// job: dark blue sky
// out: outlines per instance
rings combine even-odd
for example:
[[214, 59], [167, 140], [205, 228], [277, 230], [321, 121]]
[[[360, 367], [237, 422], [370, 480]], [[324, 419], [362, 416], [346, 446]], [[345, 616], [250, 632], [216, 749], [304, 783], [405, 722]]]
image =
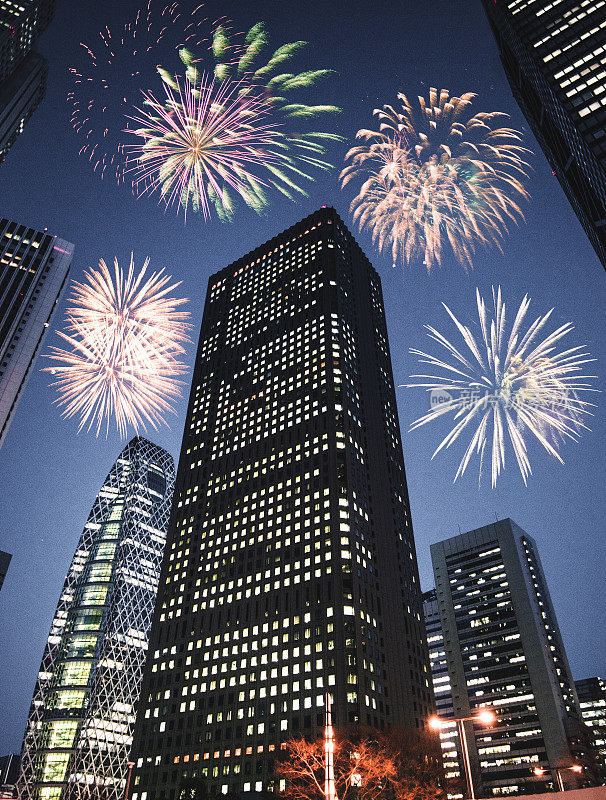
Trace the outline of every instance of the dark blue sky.
[[[339, 73], [318, 96], [317, 102], [337, 102], [345, 110], [334, 129], [350, 139], [360, 127], [372, 127], [372, 108], [395, 101], [398, 90], [414, 96], [434, 86], [454, 93], [477, 92], [477, 110], [500, 110], [511, 114], [513, 126], [526, 131], [533, 170], [528, 186], [533, 199], [525, 208], [527, 222], [512, 230], [503, 250], [479, 253], [469, 276], [450, 257], [429, 278], [419, 263], [403, 273], [392, 268], [390, 257], [377, 255], [368, 236], [355, 234], [382, 277], [395, 381], [403, 384], [416, 367], [408, 347], [425, 347], [424, 323], [450, 331], [441, 303], [445, 300], [464, 322], [475, 316], [475, 286], [487, 297], [493, 284], [501, 284], [511, 314], [527, 291], [532, 298], [531, 319], [555, 306], [553, 326], [574, 321], [570, 344], [585, 344], [598, 361], [591, 371], [603, 377], [606, 352], [603, 311], [606, 298], [605, 274], [509, 91], [479, 0], [303, 2], [207, 2], [209, 18], [227, 14], [243, 30], [261, 18], [267, 22], [276, 44], [301, 39], [310, 41], [309, 67], [333, 67]], [[208, 276], [322, 205], [333, 204], [353, 231], [348, 208], [352, 193], [339, 190], [335, 173], [322, 176], [310, 189], [310, 197], [297, 205], [277, 198], [265, 219], [243, 209], [231, 227], [193, 217], [186, 224], [171, 211], [165, 213], [151, 200], [135, 200], [125, 189], [100, 179], [77, 153], [82, 143], [71, 130], [66, 95], [71, 87], [68, 67], [79, 60], [78, 42], [92, 40], [99, 28], [122, 19], [129, 0], [84, 5], [77, 0], [58, 0], [57, 16], [39, 45], [51, 64], [47, 97], [0, 168], [0, 215], [55, 233], [77, 245], [71, 277], [79, 279], [84, 268], [117, 256], [124, 264], [133, 250], [139, 264], [146, 256], [184, 282], [180, 290], [189, 299], [197, 337]], [[604, 400], [599, 394], [597, 413], [580, 443], [563, 446], [564, 467], [531, 443], [532, 476], [526, 489], [509, 452], [507, 467], [494, 492], [486, 484], [479, 492], [475, 469], [452, 486], [461, 449], [429, 459], [445, 430], [429, 427], [407, 434], [408, 425], [426, 409], [423, 392], [398, 389], [398, 401], [422, 586], [431, 588], [430, 543], [509, 515], [537, 541], [575, 678], [606, 673], [604, 580]], [[76, 425], [60, 418], [39, 359], [0, 454], [2, 485], [0, 548], [15, 554], [0, 597], [0, 754], [19, 749], [40, 658], [64, 576], [97, 490], [123, 444], [114, 433], [107, 440], [76, 434]], [[186, 396], [169, 428], [148, 435], [178, 458]], [[342, 162], [346, 143], [335, 149], [337, 163]], [[156, 76], [150, 75], [149, 88], [158, 88]], [[53, 333], [45, 345], [59, 342]]]

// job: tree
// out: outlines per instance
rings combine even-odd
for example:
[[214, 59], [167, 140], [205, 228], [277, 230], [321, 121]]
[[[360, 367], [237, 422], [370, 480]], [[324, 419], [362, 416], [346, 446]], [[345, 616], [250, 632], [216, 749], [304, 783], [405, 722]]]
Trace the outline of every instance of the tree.
[[401, 728], [395, 728], [387, 733], [381, 732], [381, 739], [388, 741], [388, 746], [393, 755], [397, 778], [395, 793], [397, 798], [412, 800], [441, 800], [445, 799], [442, 756], [438, 737], [434, 732], [413, 730]]
[[[337, 738], [335, 742], [334, 763], [335, 788], [338, 800], [442, 800], [445, 796], [440, 784], [442, 773], [434, 735], [421, 737], [415, 732], [394, 729], [387, 734], [373, 729], [357, 729], [356, 733], [346, 738]], [[275, 762], [276, 777], [286, 782], [281, 795], [288, 800], [316, 800], [324, 795], [324, 738], [309, 742], [302, 738], [287, 741], [280, 759]]]

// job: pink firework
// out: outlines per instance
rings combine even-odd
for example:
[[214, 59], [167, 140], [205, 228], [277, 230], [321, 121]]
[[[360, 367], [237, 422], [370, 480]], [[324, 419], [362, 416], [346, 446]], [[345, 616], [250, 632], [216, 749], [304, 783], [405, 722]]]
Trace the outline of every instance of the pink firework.
[[133, 183], [142, 194], [159, 191], [166, 205], [177, 203], [187, 211], [190, 204], [195, 211], [201, 210], [205, 218], [210, 217], [210, 204], [222, 209], [228, 217], [232, 206], [231, 189], [253, 209], [262, 206], [265, 200], [263, 188], [277, 180], [290, 182], [285, 170], [292, 169], [285, 136], [270, 118], [272, 107], [268, 96], [240, 82], [226, 80], [217, 85], [214, 79], [208, 80], [204, 76], [195, 86], [187, 78], [183, 84], [176, 77], [170, 86], [165, 82], [166, 102], [161, 104], [152, 94], [144, 94], [146, 110], [131, 118], [141, 128], [127, 131], [138, 136], [140, 142], [127, 146], [132, 158], [136, 160]]
[[167, 3], [162, 0], [148, 0], [143, 6], [131, 14], [124, 3], [122, 22], [105, 27], [90, 41], [80, 43], [81, 50], [76, 63], [69, 70], [74, 84], [66, 96], [71, 108], [71, 123], [81, 142], [78, 153], [88, 158], [95, 173], [104, 178], [108, 176], [116, 179], [118, 183], [129, 182], [125, 174], [128, 164], [124, 148], [122, 131], [125, 126], [126, 118], [140, 97], [141, 86], [157, 78], [156, 65], [171, 52], [176, 56], [182, 47], [202, 48], [207, 46], [208, 26], [218, 24], [207, 20], [203, 3], [191, 9], [174, 0]]

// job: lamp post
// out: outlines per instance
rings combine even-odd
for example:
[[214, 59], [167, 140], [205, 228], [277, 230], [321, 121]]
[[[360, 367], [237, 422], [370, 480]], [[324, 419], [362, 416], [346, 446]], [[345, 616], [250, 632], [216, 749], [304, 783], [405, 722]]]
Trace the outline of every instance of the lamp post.
[[434, 730], [439, 731], [447, 722], [456, 722], [461, 744], [467, 789], [467, 793], [470, 800], [475, 800], [475, 793], [473, 783], [466, 732], [464, 722], [469, 721], [478, 722], [487, 726], [494, 724], [496, 720], [496, 714], [488, 708], [478, 709], [476, 714], [471, 716], [454, 718], [441, 718], [435, 715], [429, 719], [429, 726]]
[[538, 767], [533, 769], [534, 774], [538, 776], [542, 776], [546, 774], [550, 771], [555, 772], [557, 781], [558, 790], [564, 793], [565, 788], [561, 773], [564, 770], [569, 770], [578, 774], [582, 772], [583, 768], [581, 765], [575, 764], [568, 767], [561, 767], [553, 769], [550, 767], [549, 769]]
[[334, 771], [334, 735], [332, 723], [331, 706], [331, 697], [329, 692], [326, 692], [325, 699], [326, 708], [325, 725], [324, 748], [325, 761], [324, 765], [325, 779], [325, 786], [324, 790], [325, 800], [337, 800], [335, 788]]

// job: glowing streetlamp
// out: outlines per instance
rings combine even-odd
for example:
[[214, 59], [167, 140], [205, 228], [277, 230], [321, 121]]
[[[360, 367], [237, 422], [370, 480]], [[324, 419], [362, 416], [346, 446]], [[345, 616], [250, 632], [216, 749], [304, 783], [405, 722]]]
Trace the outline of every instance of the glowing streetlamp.
[[324, 790], [325, 800], [338, 800], [336, 794], [334, 776], [334, 748], [335, 748], [333, 727], [332, 726], [331, 703], [330, 693], [327, 692], [325, 696], [326, 708], [325, 722], [324, 751], [325, 757], [324, 761], [325, 773], [325, 783]]
[[437, 731], [449, 722], [456, 722], [461, 744], [467, 789], [467, 793], [470, 800], [475, 800], [475, 793], [473, 783], [466, 732], [464, 723], [467, 721], [474, 721], [487, 726], [493, 725], [496, 721], [496, 714], [488, 708], [478, 709], [478, 712], [472, 716], [457, 718], [441, 718], [437, 716], [431, 717], [428, 722], [430, 728]]
[[551, 768], [548, 769], [539, 767], [535, 767], [533, 770], [534, 774], [538, 776], [543, 776], [549, 772], [555, 772], [557, 780], [558, 790], [562, 792], [566, 790], [563, 781], [561, 773], [564, 770], [569, 770], [575, 773], [580, 774], [584, 768], [581, 765], [575, 764], [568, 767], [561, 767], [553, 769]]

